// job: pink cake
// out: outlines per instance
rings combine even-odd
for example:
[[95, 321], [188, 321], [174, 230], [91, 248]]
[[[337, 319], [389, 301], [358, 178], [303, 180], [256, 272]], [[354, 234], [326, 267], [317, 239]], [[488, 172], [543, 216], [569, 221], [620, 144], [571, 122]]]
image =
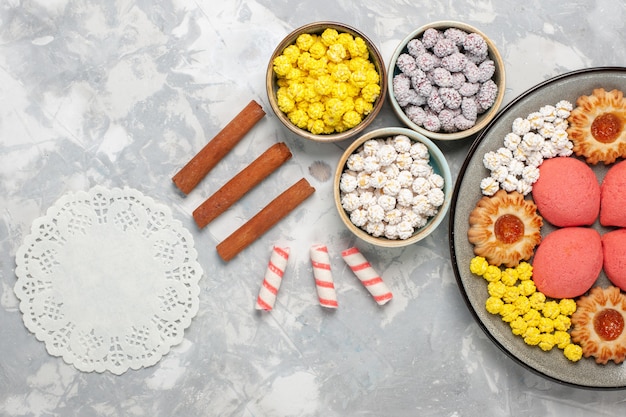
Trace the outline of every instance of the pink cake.
[[610, 281], [616, 286], [626, 291], [626, 229], [618, 229], [605, 233], [602, 237], [602, 241], [604, 256], [604, 261], [603, 265], [604, 271]]
[[605, 226], [611, 226], [626, 227], [626, 161], [621, 161], [609, 169], [605, 176], [601, 186], [601, 198], [600, 223]]
[[551, 298], [572, 298], [582, 295], [591, 288], [602, 270], [603, 262], [602, 240], [600, 234], [594, 229], [583, 227], [567, 227], [550, 232], [537, 247], [532, 264], [533, 268], [533, 279], [538, 290]]
[[583, 226], [593, 225], [597, 217], [600, 209], [600, 186], [592, 169], [585, 163], [573, 157], [558, 157], [546, 160], [539, 166], [539, 178], [534, 184], [532, 190], [532, 196], [540, 214], [547, 222], [560, 227]]

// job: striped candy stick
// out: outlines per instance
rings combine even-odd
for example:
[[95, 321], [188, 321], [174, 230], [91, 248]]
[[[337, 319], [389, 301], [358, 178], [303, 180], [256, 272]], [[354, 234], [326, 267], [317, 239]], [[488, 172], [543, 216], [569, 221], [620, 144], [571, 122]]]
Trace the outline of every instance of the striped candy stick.
[[287, 263], [290, 249], [287, 247], [282, 247], [274, 246], [266, 271], [263, 282], [258, 295], [256, 303], [256, 309], [269, 311], [273, 309], [276, 298], [280, 287]]
[[337, 308], [338, 306], [337, 298], [331, 271], [330, 259], [326, 245], [315, 245], [310, 248], [310, 254], [313, 271], [318, 297], [319, 302], [321, 306], [329, 308]]
[[393, 296], [392, 294], [377, 272], [373, 268], [371, 265], [356, 247], [352, 247], [341, 252], [342, 257], [357, 277], [370, 293], [378, 304], [382, 305], [391, 300]]

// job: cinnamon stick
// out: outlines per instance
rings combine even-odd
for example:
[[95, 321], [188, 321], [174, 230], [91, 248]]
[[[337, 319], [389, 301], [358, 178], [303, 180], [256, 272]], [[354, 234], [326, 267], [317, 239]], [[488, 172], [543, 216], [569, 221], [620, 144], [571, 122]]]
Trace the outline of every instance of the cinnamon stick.
[[199, 228], [203, 228], [226, 210], [286, 161], [291, 158], [292, 154], [286, 144], [281, 142], [272, 146], [225, 184], [196, 209], [193, 213], [193, 217]]
[[265, 114], [264, 109], [255, 101], [253, 100], [210, 141], [172, 178], [175, 185], [185, 194], [189, 194], [195, 187], [214, 167], [245, 135]]
[[304, 177], [278, 196], [247, 222], [216, 246], [217, 251], [220, 257], [225, 261], [229, 261], [252, 243], [288, 214], [315, 191], [315, 190]]

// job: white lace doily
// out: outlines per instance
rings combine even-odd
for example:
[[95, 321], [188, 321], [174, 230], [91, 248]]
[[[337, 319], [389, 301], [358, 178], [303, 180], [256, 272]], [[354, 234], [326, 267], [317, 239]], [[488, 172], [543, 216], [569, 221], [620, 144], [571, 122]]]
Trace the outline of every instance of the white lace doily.
[[60, 356], [81, 371], [111, 372], [120, 375], [128, 370], [154, 365], [175, 345], [182, 341], [184, 332], [197, 312], [199, 301], [199, 280], [202, 274], [192, 236], [180, 221], [173, 219], [170, 209], [133, 189], [109, 189], [97, 186], [86, 192], [78, 192], [63, 196], [47, 211], [46, 215], [34, 221], [31, 231], [16, 254], [17, 280], [14, 290], [19, 300], [25, 326], [42, 341], [51, 355]]

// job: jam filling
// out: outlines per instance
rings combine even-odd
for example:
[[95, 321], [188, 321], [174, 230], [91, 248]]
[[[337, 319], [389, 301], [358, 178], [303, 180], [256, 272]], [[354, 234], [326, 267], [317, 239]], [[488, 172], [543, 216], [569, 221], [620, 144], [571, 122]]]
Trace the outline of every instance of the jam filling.
[[497, 240], [506, 244], [512, 244], [520, 240], [524, 234], [524, 224], [518, 217], [512, 214], [505, 214], [498, 217], [494, 225], [494, 232]]
[[619, 116], [612, 113], [604, 113], [593, 120], [591, 127], [591, 132], [593, 137], [598, 141], [602, 143], [611, 143], [617, 139], [623, 130], [623, 121]]
[[610, 341], [617, 339], [622, 333], [624, 329], [624, 317], [617, 311], [610, 308], [606, 308], [595, 315], [593, 323], [595, 331], [603, 340]]

